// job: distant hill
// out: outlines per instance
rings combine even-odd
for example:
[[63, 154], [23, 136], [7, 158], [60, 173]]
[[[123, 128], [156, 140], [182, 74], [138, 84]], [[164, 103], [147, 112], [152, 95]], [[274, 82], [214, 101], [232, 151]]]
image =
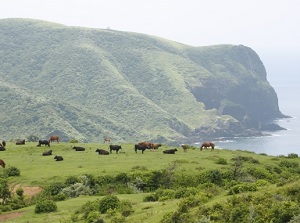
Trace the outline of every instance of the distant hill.
[[150, 140], [160, 142], [176, 143], [222, 136], [256, 135], [275, 119], [285, 116], [279, 111], [277, 94], [267, 80], [265, 68], [258, 55], [251, 48], [241, 45], [222, 45], [199, 47], [193, 47], [153, 36], [107, 29], [97, 29], [73, 27], [42, 21], [26, 19], [1, 19], [0, 24], [0, 87], [1, 97], [0, 138], [7, 139], [26, 138], [31, 135], [46, 138], [53, 134], [58, 134], [66, 141], [74, 138], [83, 141], [102, 141], [105, 136], [112, 138], [114, 142], [134, 142], [140, 140]]

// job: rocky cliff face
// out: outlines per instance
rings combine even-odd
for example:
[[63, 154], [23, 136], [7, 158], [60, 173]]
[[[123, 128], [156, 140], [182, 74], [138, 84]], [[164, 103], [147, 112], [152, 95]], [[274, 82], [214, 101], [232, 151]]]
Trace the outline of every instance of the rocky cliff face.
[[[250, 48], [243, 46], [223, 46], [223, 50], [222, 54], [214, 53], [214, 56], [210, 58], [210, 63], [219, 64], [219, 68], [205, 64], [195, 57], [191, 57], [214, 75], [201, 80], [201, 85], [193, 86], [189, 86], [190, 90], [197, 100], [205, 104], [206, 109], [216, 109], [220, 115], [230, 115], [238, 121], [226, 125], [222, 122], [217, 123], [214, 130], [205, 129], [200, 127], [197, 131], [208, 136], [226, 137], [227, 136], [244, 136], [261, 135], [260, 131], [269, 130], [279, 130], [284, 128], [271, 123], [274, 119], [287, 117], [280, 112], [278, 105], [278, 100], [276, 92], [268, 82], [265, 68], [258, 55]], [[207, 52], [203, 53], [208, 56]]]

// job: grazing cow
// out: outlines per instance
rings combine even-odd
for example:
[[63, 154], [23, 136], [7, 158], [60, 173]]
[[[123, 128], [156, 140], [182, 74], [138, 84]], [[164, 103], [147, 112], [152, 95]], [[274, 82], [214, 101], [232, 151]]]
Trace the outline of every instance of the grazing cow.
[[112, 140], [108, 137], [104, 137], [104, 144], [106, 142], [110, 142]]
[[109, 155], [109, 152], [103, 149], [96, 149], [97, 150], [94, 152], [98, 152], [99, 155]]
[[189, 145], [183, 144], [180, 146], [183, 148], [184, 152], [188, 152], [187, 151], [189, 147]]
[[117, 152], [121, 149], [122, 149], [120, 145], [109, 145], [110, 152], [111, 154], [114, 149], [116, 152], [117, 155], [119, 153]]
[[74, 149], [76, 151], [85, 151], [85, 148], [84, 147], [74, 146], [71, 148]]
[[48, 141], [51, 142], [57, 141], [57, 143], [59, 143], [60, 137], [56, 135], [54, 135], [50, 137]]
[[43, 156], [47, 156], [52, 155], [52, 150], [48, 150], [50, 151], [46, 151], [42, 153]]
[[176, 154], [174, 153], [178, 150], [176, 148], [174, 149], [164, 150], [163, 153], [166, 154]]
[[5, 167], [5, 163], [1, 158], [0, 161], [0, 167], [1, 165], [4, 169]]
[[151, 148], [153, 149], [157, 149], [163, 145], [161, 144], [152, 143]]
[[5, 147], [1, 146], [0, 147], [0, 151], [5, 151], [7, 149]]
[[18, 140], [16, 143], [16, 145], [25, 145], [25, 139], [23, 140]]
[[56, 156], [53, 158], [57, 161], [63, 161], [63, 157], [61, 156]]
[[134, 149], [137, 154], [137, 150], [141, 150], [143, 154], [145, 150], [149, 148], [148, 147], [144, 145], [136, 144], [135, 143], [135, 148]]
[[153, 144], [154, 143], [144, 141], [143, 142], [139, 142], [138, 145], [142, 145], [148, 147], [146, 148], [151, 149]]
[[215, 144], [211, 142], [206, 142], [202, 143], [202, 144], [200, 148], [201, 152], [203, 149], [203, 148], [207, 149], [207, 148], [211, 147], [211, 151], [214, 150]]
[[37, 147], [38, 146], [44, 145], [47, 146], [47, 144], [49, 148], [50, 146], [50, 142], [47, 140], [39, 140]]

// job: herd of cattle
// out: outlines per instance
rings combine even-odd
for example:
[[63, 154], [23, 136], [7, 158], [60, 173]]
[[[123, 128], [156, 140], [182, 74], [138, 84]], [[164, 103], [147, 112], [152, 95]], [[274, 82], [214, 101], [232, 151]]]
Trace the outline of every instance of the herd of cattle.
[[[161, 148], [162, 144], [143, 141], [138, 143], [134, 145], [134, 150], [137, 154], [138, 150], [142, 151], [143, 154], [145, 150], [157, 150], [160, 146]], [[110, 144], [109, 147], [109, 151], [102, 149], [97, 148], [95, 152], [96, 152], [100, 155], [108, 155], [115, 151], [117, 155], [120, 149], [121, 151], [122, 149], [121, 145], [114, 145]], [[39, 140], [37, 146], [41, 146], [42, 145], [50, 147], [50, 143], [54, 141], [59, 142], [59, 136], [52, 136], [47, 140]], [[211, 142], [205, 142], [200, 146], [200, 150], [211, 148], [211, 151], [214, 150], [215, 145]], [[164, 154], [176, 154], [174, 153], [178, 151], [175, 147], [175, 149], [162, 150]], [[2, 140], [2, 144], [0, 141], [0, 151], [5, 151], [6, 149], [6, 142]], [[76, 146], [71, 147], [76, 151], [85, 151], [85, 147]], [[48, 156], [52, 155], [52, 151], [51, 149], [42, 153], [42, 156]], [[183, 148], [184, 152], [186, 152], [190, 146], [186, 144], [182, 144], [181, 147]], [[54, 158], [54, 160], [58, 161], [62, 161], [64, 160], [62, 156], [57, 156], [57, 154]], [[18, 140], [15, 145], [25, 145], [25, 140]], [[0, 167], [1, 165], [4, 169], [5, 167], [5, 163], [1, 158], [0, 160]], [[104, 142], [110, 142], [110, 138], [106, 138], [105, 137]]]

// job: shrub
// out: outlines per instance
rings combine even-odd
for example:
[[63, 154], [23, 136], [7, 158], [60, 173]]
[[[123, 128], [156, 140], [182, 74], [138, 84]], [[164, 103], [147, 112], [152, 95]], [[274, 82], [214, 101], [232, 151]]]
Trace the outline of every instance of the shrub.
[[239, 160], [251, 163], [258, 164], [259, 164], [259, 160], [255, 159], [252, 157], [238, 156], [234, 158], [231, 159], [234, 161]]
[[300, 215], [296, 215], [298, 216], [293, 216], [291, 220], [290, 219], [289, 223], [299, 223], [300, 221]]
[[53, 212], [57, 210], [57, 205], [53, 202], [55, 201], [49, 200], [45, 200], [38, 202], [36, 205], [35, 209], [35, 213], [46, 213]]
[[193, 187], [190, 187], [186, 188], [180, 188], [177, 190], [176, 191], [174, 197], [178, 199], [181, 198], [183, 198], [188, 197], [192, 195], [196, 195], [198, 191], [197, 188]]
[[4, 171], [6, 172], [7, 176], [20, 176], [20, 170], [18, 168], [11, 166], [13, 167], [10, 167]]
[[59, 194], [65, 186], [65, 184], [60, 182], [56, 182], [52, 183], [45, 189], [45, 193], [51, 196], [53, 196]]
[[83, 206], [82, 204], [81, 208], [76, 211], [75, 214], [81, 213], [83, 214], [83, 218], [86, 219], [88, 218], [89, 213], [97, 211], [98, 213], [99, 205], [99, 201], [98, 199], [94, 201], [87, 201]]
[[88, 223], [104, 223], [104, 221], [101, 217], [101, 214], [97, 211], [93, 211], [89, 213], [86, 219]]
[[19, 188], [16, 190], [16, 194], [20, 197], [23, 197], [24, 192], [23, 188]]
[[272, 174], [268, 171], [265, 169], [261, 167], [248, 167], [247, 169], [247, 173], [256, 178], [257, 179], [267, 179], [272, 180], [273, 178]]
[[53, 195], [53, 200], [56, 201], [62, 201], [66, 199], [67, 197], [65, 194], [61, 193], [58, 194], [54, 196]]
[[282, 160], [279, 164], [280, 167], [292, 168], [296, 168], [299, 167], [299, 163], [291, 161], [286, 160]]
[[89, 186], [87, 186], [82, 183], [75, 183], [75, 184], [65, 188], [63, 188], [61, 192], [66, 196], [72, 198], [79, 197], [81, 195], [92, 195], [92, 192]]
[[9, 186], [7, 180], [8, 179], [1, 179], [0, 177], [0, 199], [2, 204], [5, 204], [7, 199], [9, 199], [11, 196], [11, 192], [9, 188]]
[[298, 154], [294, 153], [289, 153], [291, 154], [288, 154], [287, 158], [298, 158]]
[[79, 177], [74, 176], [70, 176], [66, 179], [65, 184], [68, 185], [72, 185], [79, 182], [81, 181], [77, 178]]
[[146, 195], [143, 200], [145, 202], [153, 202], [158, 201], [159, 197], [158, 198], [157, 194], [148, 194], [150, 195]]
[[252, 183], [241, 183], [243, 184], [234, 185], [233, 188], [232, 186], [228, 192], [229, 196], [230, 195], [236, 194], [248, 191], [257, 191], [257, 188], [256, 184]]
[[121, 173], [117, 175], [115, 179], [116, 182], [126, 184], [128, 181], [129, 183], [130, 178], [128, 177], [126, 173]]
[[122, 215], [122, 216], [127, 217], [133, 213], [134, 213], [134, 211], [132, 207], [132, 205], [130, 201], [124, 200], [125, 201], [121, 201], [118, 209]]
[[77, 143], [80, 142], [76, 139], [72, 139], [68, 142], [71, 143]]
[[228, 164], [227, 160], [223, 158], [220, 158], [215, 161], [216, 164], [227, 165]]
[[157, 197], [158, 195], [159, 200], [164, 200], [173, 199], [175, 196], [175, 191], [170, 189], [160, 189], [156, 191]]
[[113, 216], [110, 220], [111, 223], [125, 223], [126, 221], [125, 217], [123, 216]]
[[114, 195], [108, 195], [106, 196], [99, 201], [99, 210], [101, 213], [105, 213], [108, 211], [106, 210], [112, 209], [116, 209], [118, 208], [120, 204], [120, 200]]
[[259, 187], [270, 185], [270, 184], [267, 180], [261, 179], [260, 179], [256, 181], [256, 185]]

